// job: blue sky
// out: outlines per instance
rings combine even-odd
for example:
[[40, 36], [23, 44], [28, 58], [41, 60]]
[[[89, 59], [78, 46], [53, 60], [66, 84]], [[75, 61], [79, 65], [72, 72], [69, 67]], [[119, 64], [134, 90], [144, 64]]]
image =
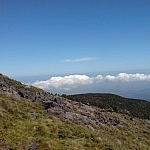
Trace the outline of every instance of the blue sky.
[[92, 72], [127, 70], [131, 70], [150, 69], [150, 1], [146, 0], [129, 0], [123, 1], [119, 0], [115, 1], [107, 0], [77, 0], [73, 1], [65, 0], [54, 0], [56, 1], [48, 0], [17, 0], [13, 1], [9, 0], [1, 0], [0, 3], [0, 60], [0, 69], [1, 73], [11, 76], [17, 76], [61, 74], [80, 74]]
[[128, 97], [139, 98], [150, 100], [150, 21], [150, 1], [146, 0], [89, 0], [25, 0], [0, 0], [0, 72], [10, 77], [18, 80], [24, 83], [39, 87], [53, 93], [64, 93], [69, 94], [93, 92], [104, 92], [113, 93]]

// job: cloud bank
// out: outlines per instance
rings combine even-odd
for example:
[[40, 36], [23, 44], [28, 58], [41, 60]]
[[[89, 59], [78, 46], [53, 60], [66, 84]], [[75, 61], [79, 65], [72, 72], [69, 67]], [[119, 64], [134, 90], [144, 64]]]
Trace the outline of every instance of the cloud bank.
[[97, 58], [94, 57], [84, 57], [84, 58], [70, 59], [65, 60], [65, 62], [81, 62], [95, 60]]
[[45, 81], [37, 81], [32, 84], [34, 86], [41, 88], [45, 90], [49, 90], [54, 89], [68, 91], [73, 89], [78, 88], [82, 86], [88, 86], [96, 84], [106, 83], [111, 83], [116, 82], [114, 83], [121, 82], [127, 82], [144, 81], [150, 81], [150, 75], [142, 74], [135, 74], [119, 73], [119, 74], [115, 76], [107, 75], [105, 76], [99, 75], [95, 77], [90, 77], [86, 75], [72, 75], [61, 77], [52, 77], [49, 79]]

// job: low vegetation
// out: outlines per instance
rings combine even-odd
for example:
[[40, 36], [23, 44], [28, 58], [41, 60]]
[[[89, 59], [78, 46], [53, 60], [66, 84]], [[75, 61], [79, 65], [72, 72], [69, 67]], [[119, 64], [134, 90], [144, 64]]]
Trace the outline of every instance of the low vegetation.
[[137, 119], [131, 120], [129, 116], [122, 114], [117, 114], [116, 112], [116, 117], [123, 118], [121, 120], [124, 124], [124, 126], [111, 126], [105, 125], [95, 126], [94, 130], [91, 130], [85, 127], [74, 124], [68, 121], [62, 121], [52, 116], [48, 116], [42, 108], [37, 104], [27, 100], [23, 99], [17, 100], [4, 94], [0, 94], [0, 149], [23, 150], [32, 150], [36, 149], [41, 150], [125, 150], [129, 149], [146, 150], [150, 150], [150, 124], [141, 119]]
[[0, 74], [0, 76], [5, 84], [7, 84], [7, 85], [15, 87], [17, 89], [29, 89], [27, 90], [33, 92], [40, 91], [44, 91], [42, 89], [34, 87], [35, 86], [29, 86], [22, 83], [13, 79], [11, 79], [8, 77], [4, 75]]
[[149, 119], [150, 121], [150, 102], [143, 100], [138, 100], [134, 99], [126, 98], [116, 95], [112, 94], [96, 93], [89, 93], [87, 94], [68, 95], [61, 95], [69, 99], [80, 102], [101, 108], [107, 109], [111, 108], [116, 112], [130, 115], [131, 116], [145, 119]]

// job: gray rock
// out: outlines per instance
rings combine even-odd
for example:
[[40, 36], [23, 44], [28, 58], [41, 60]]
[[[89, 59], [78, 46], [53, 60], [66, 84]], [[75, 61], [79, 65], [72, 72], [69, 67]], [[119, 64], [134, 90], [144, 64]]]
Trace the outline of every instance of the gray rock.
[[86, 125], [86, 127], [93, 131], [95, 131], [95, 129], [90, 125]]
[[[0, 92], [5, 93], [8, 95], [13, 96], [15, 100], [16, 99], [20, 98], [20, 97], [25, 100], [27, 99], [37, 103], [39, 104], [46, 110], [47, 114], [52, 115], [61, 119], [62, 120], [69, 120], [73, 122], [81, 125], [85, 125], [92, 130], [94, 130], [93, 126], [97, 125], [109, 125], [118, 126], [122, 124], [120, 120], [117, 118], [111, 118], [106, 117], [107, 112], [108, 114], [113, 113], [113, 111], [111, 108], [106, 110], [104, 109], [102, 110], [98, 108], [89, 106], [90, 105], [82, 104], [81, 102], [77, 102], [70, 100], [67, 99], [58, 95], [52, 95], [45, 91], [37, 88], [34, 89], [33, 87], [23, 85], [19, 87], [20, 86], [11, 85], [7, 84], [4, 79], [6, 77], [2, 75], [0, 75]], [[36, 118], [36, 114], [32, 113], [28, 114], [34, 118]], [[21, 84], [16, 81], [17, 84]]]
[[150, 120], [146, 119], [145, 122], [149, 124], [150, 124]]

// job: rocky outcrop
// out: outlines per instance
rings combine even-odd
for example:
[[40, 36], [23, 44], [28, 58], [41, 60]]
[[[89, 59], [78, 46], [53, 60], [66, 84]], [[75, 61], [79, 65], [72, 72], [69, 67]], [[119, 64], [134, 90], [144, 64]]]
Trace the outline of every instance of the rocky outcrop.
[[[33, 87], [27, 86], [22, 86], [18, 87], [10, 85], [9, 84], [5, 82], [5, 76], [1, 75], [0, 76], [0, 92], [5, 93], [14, 97], [15, 98], [19, 98], [28, 99], [32, 101], [32, 102], [36, 102], [38, 103], [46, 110], [47, 114], [52, 115], [63, 120], [68, 120], [73, 122], [77, 124], [84, 125], [89, 128], [89, 129], [94, 130], [93, 126], [104, 125], [111, 125], [115, 126], [122, 125], [121, 121], [118, 118], [114, 117], [107, 117], [108, 115], [113, 113], [113, 109], [101, 109], [87, 105], [84, 104], [80, 102], [73, 101], [57, 95], [52, 95], [45, 91], [37, 88], [33, 90]], [[36, 119], [36, 114], [34, 114], [30, 113], [31, 116]], [[8, 77], [7, 80], [9, 80]]]
[[53, 115], [63, 120], [69, 120], [75, 123], [85, 125], [87, 126], [92, 125], [90, 126], [100, 125], [104, 124], [118, 126], [116, 125], [121, 125], [121, 123], [119, 119], [115, 118], [108, 118], [107, 115], [108, 114], [113, 112], [105, 111], [104, 113], [103, 110], [86, 105], [79, 102], [72, 101], [64, 98], [63, 97], [55, 96], [53, 100], [52, 98], [51, 100], [52, 101], [46, 102], [45, 108], [48, 114]]

